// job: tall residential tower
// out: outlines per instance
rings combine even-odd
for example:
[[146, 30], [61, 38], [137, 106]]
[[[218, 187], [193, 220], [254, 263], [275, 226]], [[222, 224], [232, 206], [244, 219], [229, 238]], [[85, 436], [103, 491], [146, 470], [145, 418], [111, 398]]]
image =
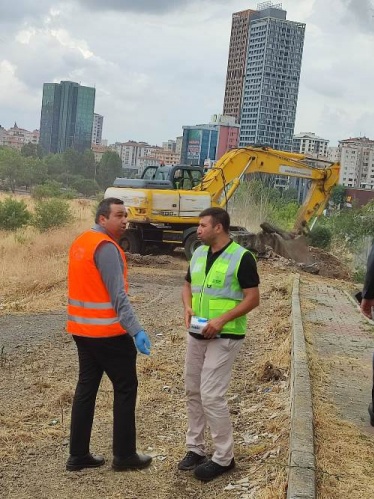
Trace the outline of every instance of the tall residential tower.
[[96, 113], [94, 113], [93, 125], [92, 134], [92, 144], [101, 145], [102, 141], [103, 120], [105, 118], [101, 115]]
[[235, 117], [238, 124], [240, 119], [242, 95], [245, 72], [247, 55], [247, 47], [250, 16], [257, 11], [251, 10], [246, 10], [232, 14], [232, 23], [228, 61], [224, 102], [223, 109], [223, 115]]
[[[232, 104], [240, 108], [240, 119], [241, 129], [239, 143], [240, 147], [250, 144], [261, 144], [291, 152], [294, 130], [305, 30], [305, 24], [286, 20], [287, 13], [282, 8], [281, 4], [274, 5], [270, 1], [259, 4], [257, 11], [245, 11], [233, 15], [233, 25], [231, 37], [224, 107], [226, 113], [234, 115], [234, 110], [228, 110], [230, 99]], [[233, 85], [231, 69], [235, 63], [243, 66], [238, 47], [235, 52], [231, 47], [238, 43], [245, 52], [244, 77], [237, 70], [236, 97], [228, 96]], [[234, 30], [239, 18], [247, 20], [247, 39], [241, 30], [245, 30], [245, 22], [242, 20], [242, 28]], [[241, 91], [240, 104], [237, 102]]]
[[95, 93], [95, 88], [86, 87], [74, 82], [66, 81], [61, 81], [61, 83], [45, 83], [43, 86], [43, 95], [40, 128], [40, 145], [45, 153], [61, 153], [70, 147], [81, 152], [91, 147], [92, 130], [94, 115]]

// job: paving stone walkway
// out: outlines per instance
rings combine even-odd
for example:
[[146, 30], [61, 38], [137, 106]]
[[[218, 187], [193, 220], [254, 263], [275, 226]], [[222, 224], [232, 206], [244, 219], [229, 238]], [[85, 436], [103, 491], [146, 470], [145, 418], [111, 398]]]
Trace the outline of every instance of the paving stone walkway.
[[340, 416], [344, 419], [355, 424], [366, 432], [374, 435], [374, 428], [370, 427], [367, 407], [371, 399], [372, 377], [372, 357], [374, 350], [374, 326], [363, 317], [347, 293], [326, 283], [301, 280], [300, 286], [301, 304], [304, 325], [308, 322], [310, 335], [309, 339], [318, 356], [329, 361], [332, 369], [328, 384], [329, 396], [334, 403]]

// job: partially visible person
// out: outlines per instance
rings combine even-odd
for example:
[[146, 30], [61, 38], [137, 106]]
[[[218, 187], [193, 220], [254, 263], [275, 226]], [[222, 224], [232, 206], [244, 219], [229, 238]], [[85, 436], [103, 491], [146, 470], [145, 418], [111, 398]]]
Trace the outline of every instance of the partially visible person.
[[[368, 258], [365, 279], [361, 299], [360, 307], [363, 314], [369, 319], [373, 319], [374, 295], [374, 243], [373, 245]], [[374, 425], [374, 409], [373, 411], [374, 403], [374, 355], [373, 357], [373, 364], [372, 368], [373, 372], [372, 395], [372, 401], [369, 405], [368, 410], [370, 417], [370, 422], [373, 427]]]
[[117, 471], [147, 467], [151, 463], [152, 457], [136, 453], [136, 440], [135, 409], [138, 383], [136, 369], [136, 347], [143, 354], [150, 355], [150, 342], [147, 334], [140, 324], [128, 299], [127, 267], [125, 254], [118, 243], [127, 226], [127, 213], [123, 201], [115, 198], [107, 198], [100, 202], [96, 214], [94, 227], [80, 235], [72, 244], [69, 254], [68, 277], [68, 309], [67, 332], [72, 334], [78, 350], [79, 366], [79, 376], [72, 407], [70, 442], [70, 455], [66, 464], [66, 470], [71, 471], [102, 466], [106, 460], [100, 456], [95, 456], [90, 453], [90, 440], [97, 393], [104, 371], [112, 382], [114, 393], [113, 418], [113, 456], [112, 468]]
[[[186, 326], [189, 330], [185, 363], [185, 385], [187, 400], [188, 428], [186, 438], [187, 453], [177, 466], [181, 470], [194, 470], [195, 477], [203, 481], [210, 481], [235, 467], [233, 431], [227, 402], [225, 397], [229, 386], [233, 364], [243, 344], [247, 328], [246, 314], [259, 305], [259, 280], [255, 259], [250, 252], [231, 240], [229, 235], [230, 219], [228, 213], [221, 208], [209, 208], [201, 212], [197, 235], [203, 245], [197, 248], [193, 254], [187, 274], [182, 293]], [[214, 448], [212, 459], [207, 459], [204, 432], [209, 425]]]
[[362, 298], [360, 306], [362, 313], [369, 318], [372, 319], [372, 309], [374, 306], [374, 243], [373, 245], [368, 258], [365, 279], [362, 294]]

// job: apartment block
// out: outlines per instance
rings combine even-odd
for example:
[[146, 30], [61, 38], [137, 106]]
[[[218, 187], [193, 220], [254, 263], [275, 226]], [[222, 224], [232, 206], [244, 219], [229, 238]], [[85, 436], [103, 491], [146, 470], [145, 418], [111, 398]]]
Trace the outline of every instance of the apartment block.
[[340, 159], [341, 168], [340, 173], [339, 183], [347, 187], [372, 190], [374, 189], [374, 141], [366, 137], [361, 137], [357, 138], [351, 138], [339, 141]]
[[326, 158], [329, 140], [321, 138], [314, 133], [310, 132], [301, 132], [301, 133], [294, 135], [292, 143], [292, 151], [304, 154], [309, 155], [316, 158]]
[[17, 123], [15, 122], [13, 127], [12, 127], [7, 130], [0, 125], [0, 145], [13, 148], [13, 149], [20, 150], [22, 149], [23, 145], [30, 143], [35, 144], [39, 144], [39, 130], [28, 131], [28, 130], [18, 127]]
[[92, 141], [91, 139], [92, 144], [101, 145], [102, 143], [103, 120], [105, 118], [101, 115], [96, 113], [94, 113], [93, 125], [92, 130]]

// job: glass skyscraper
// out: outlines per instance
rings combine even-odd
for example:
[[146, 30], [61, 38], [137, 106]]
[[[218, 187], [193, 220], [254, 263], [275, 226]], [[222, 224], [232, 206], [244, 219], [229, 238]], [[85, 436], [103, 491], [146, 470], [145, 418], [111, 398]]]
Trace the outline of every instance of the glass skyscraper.
[[239, 147], [253, 144], [266, 146], [291, 152], [294, 130], [305, 30], [305, 24], [286, 20], [286, 11], [282, 10], [279, 5], [272, 6], [270, 2], [264, 5], [264, 9], [251, 14], [249, 21], [249, 29], [246, 68], [241, 107], [240, 123], [241, 127], [239, 143]]
[[91, 143], [95, 100], [95, 88], [82, 86], [78, 83], [67, 81], [61, 81], [61, 83], [45, 83], [43, 86], [43, 93], [40, 128], [40, 145], [45, 153], [59, 153], [64, 152], [67, 148], [72, 148], [80, 152], [91, 147]]

